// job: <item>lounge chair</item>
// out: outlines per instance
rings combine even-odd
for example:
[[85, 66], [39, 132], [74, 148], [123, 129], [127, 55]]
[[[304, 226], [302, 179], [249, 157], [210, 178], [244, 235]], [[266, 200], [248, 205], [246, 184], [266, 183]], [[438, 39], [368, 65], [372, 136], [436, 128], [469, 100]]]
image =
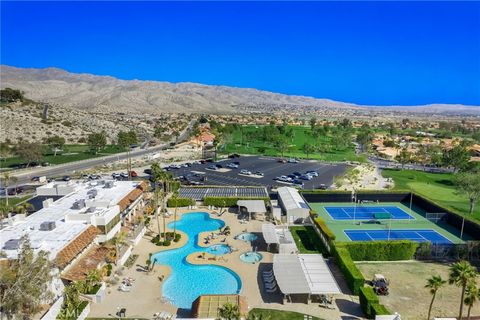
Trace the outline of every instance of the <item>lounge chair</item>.
[[273, 293], [277, 291], [279, 289], [277, 288], [279, 287], [275, 286], [272, 288], [267, 288], [266, 287], [265, 292], [269, 293]]
[[263, 276], [264, 283], [265, 282], [271, 282], [275, 281], [275, 277], [273, 276], [269, 277], [271, 276]]
[[119, 287], [119, 290], [123, 292], [127, 292], [131, 291], [131, 286], [127, 286], [123, 284]]
[[271, 289], [277, 286], [276, 280], [275, 282], [268, 283], [264, 282], [264, 287], [267, 289]]

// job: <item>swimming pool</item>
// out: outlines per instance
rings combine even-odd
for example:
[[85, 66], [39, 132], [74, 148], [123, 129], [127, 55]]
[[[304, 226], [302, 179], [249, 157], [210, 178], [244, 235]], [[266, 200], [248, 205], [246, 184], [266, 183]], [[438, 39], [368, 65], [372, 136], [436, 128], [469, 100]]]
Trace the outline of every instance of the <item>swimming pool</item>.
[[[222, 220], [210, 218], [209, 214], [205, 212], [195, 212], [182, 215], [182, 219], [176, 222], [176, 228], [186, 233], [189, 237], [188, 241], [183, 247], [160, 252], [153, 255], [152, 258], [157, 260], [157, 264], [161, 264], [169, 266], [172, 271], [170, 275], [163, 284], [163, 296], [170, 300], [175, 306], [185, 309], [191, 309], [192, 302], [200, 295], [211, 294], [236, 294], [240, 293], [242, 283], [238, 275], [230, 269], [221, 266], [211, 265], [192, 265], [186, 261], [186, 257], [193, 252], [209, 252], [208, 248], [198, 246], [198, 234], [207, 231], [216, 231], [225, 225]], [[220, 254], [225, 248], [222, 246], [216, 250], [209, 250]], [[168, 224], [168, 228], [173, 228], [173, 222]]]

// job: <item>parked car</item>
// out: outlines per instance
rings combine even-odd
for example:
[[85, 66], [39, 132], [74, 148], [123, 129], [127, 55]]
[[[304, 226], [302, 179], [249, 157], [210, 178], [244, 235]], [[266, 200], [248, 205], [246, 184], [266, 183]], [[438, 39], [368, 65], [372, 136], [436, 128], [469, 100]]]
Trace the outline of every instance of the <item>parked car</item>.
[[256, 171], [254, 174], [258, 176], [264, 177], [264, 173], [260, 172], [261, 171]]
[[309, 170], [311, 171], [306, 171], [306, 174], [310, 175], [314, 177], [318, 177], [319, 175], [317, 171]]
[[131, 172], [130, 170], [130, 176], [133, 177], [137, 177], [138, 176], [137, 172], [132, 170]]
[[296, 176], [297, 178], [303, 175], [299, 172], [293, 172], [292, 174]]
[[8, 195], [12, 196], [13, 195], [17, 195], [23, 193], [24, 189], [21, 187], [18, 187], [14, 188], [9, 188], [8, 191]]
[[63, 177], [62, 180], [65, 181], [70, 181], [71, 180], [70, 176], [67, 176], [67, 175]]
[[220, 169], [221, 168], [222, 168], [224, 167], [220, 164], [215, 164], [216, 167]]
[[322, 190], [327, 190], [328, 188], [328, 186], [324, 184], [321, 184], [316, 188]]
[[218, 170], [218, 167], [214, 165], [211, 165], [207, 167], [207, 169], [214, 170]]
[[119, 179], [120, 178], [120, 174], [118, 173], [112, 173], [112, 175], [111, 175], [113, 179]]
[[287, 163], [287, 160], [283, 159], [278, 159], [277, 162], [280, 163]]
[[96, 174], [92, 174], [88, 176], [88, 179], [93, 180], [97, 180], [101, 178], [101, 176]]
[[299, 161], [297, 159], [293, 158], [290, 158], [286, 161], [289, 163], [298, 163]]
[[298, 178], [297, 177], [297, 176], [293, 174], [290, 174], [286, 176], [291, 179], [293, 180]]
[[303, 175], [299, 178], [303, 180], [307, 180], [309, 181], [313, 179], [313, 177], [309, 175], [305, 174], [306, 175]]
[[235, 153], [233, 154], [231, 154], [227, 157], [229, 158], [233, 159], [231, 158], [236, 158], [240, 157], [240, 155]]
[[251, 175], [252, 173], [252, 172], [246, 169], [242, 169], [240, 172], [241, 174], [246, 175]]
[[226, 166], [227, 168], [236, 169], [239, 167], [237, 164], [233, 163], [228, 163]]
[[168, 167], [171, 169], [178, 169], [182, 168], [178, 165], [173, 164]]
[[120, 172], [120, 177], [123, 178], [127, 179], [128, 177], [128, 173], [124, 172], [122, 172], [121, 174]]
[[298, 180], [294, 180], [292, 183], [293, 185], [300, 188], [304, 188], [304, 183], [302, 181]]
[[40, 181], [40, 177], [39, 176], [35, 176], [31, 178], [31, 181], [34, 182], [39, 182]]

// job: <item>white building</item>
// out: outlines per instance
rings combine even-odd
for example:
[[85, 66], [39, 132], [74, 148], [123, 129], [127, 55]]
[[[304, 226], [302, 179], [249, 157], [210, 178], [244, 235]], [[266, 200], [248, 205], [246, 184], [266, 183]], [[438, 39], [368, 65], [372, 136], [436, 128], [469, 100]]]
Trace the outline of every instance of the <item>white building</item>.
[[287, 226], [276, 226], [269, 223], [262, 224], [262, 233], [266, 243], [267, 243], [267, 252], [272, 244], [276, 245], [278, 249], [278, 253], [283, 254], [294, 254], [298, 253], [298, 250], [292, 235], [290, 231]]
[[285, 216], [285, 222], [290, 223], [294, 223], [303, 222], [303, 219], [309, 218], [310, 208], [305, 200], [299, 193], [296, 189], [289, 187], [281, 187], [277, 189], [278, 195], [278, 202], [282, 210], [282, 221]]

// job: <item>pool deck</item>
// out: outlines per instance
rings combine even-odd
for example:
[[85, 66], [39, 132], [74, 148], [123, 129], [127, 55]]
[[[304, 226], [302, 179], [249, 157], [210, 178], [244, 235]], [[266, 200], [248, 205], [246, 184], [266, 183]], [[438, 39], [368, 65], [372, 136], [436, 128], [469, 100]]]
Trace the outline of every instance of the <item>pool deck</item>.
[[[226, 237], [221, 236], [205, 245], [203, 240], [210, 232], [204, 232], [199, 235], [199, 246], [210, 246], [218, 243], [229, 244], [235, 252], [218, 257], [206, 253], [204, 258], [197, 253], [190, 254], [187, 259], [191, 264], [213, 264], [226, 267], [237, 273], [242, 281], [241, 295], [246, 297], [250, 309], [256, 307], [300, 312], [326, 319], [337, 319], [348, 316], [361, 319], [363, 315], [358, 304], [358, 297], [351, 295], [338, 270], [332, 270], [342, 290], [345, 294], [336, 297], [337, 306], [335, 310], [321, 308], [317, 303], [306, 304], [302, 302], [282, 304], [282, 297], [281, 293], [270, 294], [263, 292], [263, 288], [259, 270], [271, 269], [273, 254], [266, 252], [261, 235], [261, 226], [265, 221], [253, 220], [241, 224], [236, 213], [226, 212], [220, 217], [205, 208], [201, 208], [194, 210], [178, 209], [177, 220], [181, 218], [182, 214], [201, 211], [210, 213], [211, 218], [222, 219], [230, 228], [231, 232], [224, 242], [220, 242]], [[104, 302], [97, 304], [91, 304], [91, 309], [89, 317], [98, 317], [111, 318], [116, 312], [118, 308], [127, 308], [126, 317], [152, 318], [154, 313], [162, 311], [177, 313], [177, 308], [161, 299], [162, 282], [159, 278], [168, 276], [171, 272], [167, 266], [155, 265], [152, 271], [147, 274], [142, 268], [149, 257], [149, 253], [156, 253], [162, 251], [181, 247], [187, 242], [186, 235], [182, 233], [182, 239], [177, 243], [172, 242], [170, 247], [156, 246], [149, 241], [156, 234], [157, 226], [156, 220], [152, 219], [150, 229], [133, 250], [132, 254], [140, 255], [133, 267], [123, 269], [120, 278], [129, 277], [135, 279], [134, 284], [130, 292], [122, 292], [118, 290], [118, 284], [107, 286], [107, 292]], [[254, 243], [259, 243], [257, 250], [264, 257], [260, 263], [250, 264], [242, 262], [239, 257], [242, 253], [253, 249], [249, 242], [234, 239], [235, 236], [243, 232], [253, 232], [260, 238]], [[189, 317], [179, 310], [178, 318]], [[173, 221], [172, 217], [166, 219], [167, 223]], [[159, 227], [163, 227], [162, 220]]]

